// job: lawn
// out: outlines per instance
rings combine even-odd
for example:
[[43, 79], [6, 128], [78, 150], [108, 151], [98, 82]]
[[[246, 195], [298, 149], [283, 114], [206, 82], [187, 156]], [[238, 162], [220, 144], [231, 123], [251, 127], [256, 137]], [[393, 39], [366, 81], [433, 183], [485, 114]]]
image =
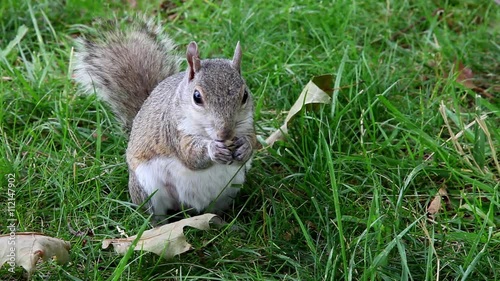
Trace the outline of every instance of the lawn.
[[[71, 241], [71, 263], [60, 265], [51, 261], [39, 264], [31, 280], [444, 280], [500, 280], [500, 6], [493, 1], [372, 1], [260, 0], [246, 1], [212, 0], [114, 1], [7, 1], [0, 1], [0, 207], [0, 233], [9, 234], [8, 181], [14, 177], [15, 219], [18, 232], [37, 232]], [[287, 139], [257, 151], [245, 186], [231, 209], [222, 217], [234, 227], [202, 231], [188, 230], [186, 235], [196, 249], [167, 261], [151, 253], [135, 252], [128, 260], [100, 247], [103, 239], [136, 234], [149, 217], [130, 203], [125, 152], [127, 139], [108, 107], [94, 96], [83, 96], [71, 79], [72, 39], [92, 28], [99, 30], [96, 19], [121, 18], [139, 11], [165, 22], [165, 28], [183, 52], [190, 41], [197, 40], [202, 57], [231, 57], [237, 40], [241, 41], [243, 52], [242, 72], [254, 96], [257, 133], [262, 141], [282, 124], [290, 107], [313, 76], [333, 74], [332, 102], [300, 112], [290, 125]], [[0, 280], [24, 280], [28, 277], [22, 267], [11, 273], [6, 265], [0, 271]]]

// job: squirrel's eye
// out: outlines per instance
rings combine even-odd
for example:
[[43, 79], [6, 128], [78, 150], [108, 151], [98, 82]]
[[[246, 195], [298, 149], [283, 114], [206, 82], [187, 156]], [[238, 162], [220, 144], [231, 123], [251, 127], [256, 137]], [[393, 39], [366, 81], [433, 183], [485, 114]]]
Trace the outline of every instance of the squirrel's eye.
[[195, 104], [200, 105], [204, 104], [203, 103], [202, 97], [201, 93], [197, 90], [195, 90], [193, 95], [193, 99], [195, 103]]
[[246, 90], [245, 89], [244, 94], [242, 100], [242, 105], [245, 104], [248, 98], [248, 91]]

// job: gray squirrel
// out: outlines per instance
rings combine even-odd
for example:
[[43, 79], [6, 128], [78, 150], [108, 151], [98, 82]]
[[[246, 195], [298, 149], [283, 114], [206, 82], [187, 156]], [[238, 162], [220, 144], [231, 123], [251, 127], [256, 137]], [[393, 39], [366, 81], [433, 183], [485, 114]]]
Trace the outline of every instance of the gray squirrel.
[[188, 65], [185, 71], [179, 72], [179, 60], [174, 51], [173, 41], [163, 32], [163, 28], [144, 18], [136, 17], [128, 26], [100, 32], [92, 38], [78, 38], [76, 47], [74, 70], [74, 79], [86, 93], [94, 93], [107, 102], [126, 130], [130, 132], [126, 156], [129, 172], [129, 190], [132, 201], [139, 205], [144, 203], [150, 213], [163, 218], [169, 210], [193, 209], [197, 212], [206, 211], [219, 212], [229, 207], [245, 180], [245, 175], [250, 166], [253, 151], [258, 147], [254, 126], [252, 96], [241, 74], [241, 64], [242, 54], [239, 41], [236, 46], [232, 60], [224, 59], [200, 59], [197, 43], [191, 42], [187, 47], [186, 57]]

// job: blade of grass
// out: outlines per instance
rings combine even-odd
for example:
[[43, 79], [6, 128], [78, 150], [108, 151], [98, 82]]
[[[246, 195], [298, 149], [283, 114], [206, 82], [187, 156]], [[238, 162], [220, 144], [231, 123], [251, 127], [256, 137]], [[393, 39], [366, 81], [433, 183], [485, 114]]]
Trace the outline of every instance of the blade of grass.
[[466, 270], [463, 274], [461, 281], [465, 281], [468, 277], [473, 271], [477, 265], [479, 261], [483, 256], [485, 253], [490, 243], [493, 231], [493, 227], [489, 227], [488, 230], [488, 239], [481, 250], [480, 251], [474, 258], [470, 264], [468, 265]]
[[[348, 273], [348, 266], [347, 251], [345, 243], [345, 235], [342, 221], [342, 217], [341, 206], [339, 198], [339, 187], [338, 187], [334, 169], [332, 156], [330, 151], [330, 147], [327, 142], [325, 137], [321, 132], [320, 139], [323, 146], [323, 152], [326, 159], [327, 164], [329, 172], [330, 184], [331, 190], [333, 195], [335, 211], [335, 215], [337, 223], [338, 228], [339, 240], [341, 247], [341, 253], [344, 273]], [[344, 279], [347, 281], [348, 275], [344, 274]]]
[[15, 38], [9, 42], [9, 43], [0, 53], [0, 57], [3, 59], [1, 60], [5, 60], [5, 58], [12, 50], [24, 37], [28, 31], [28, 29], [25, 25], [21, 25], [18, 29]]
[[421, 219], [425, 217], [425, 215], [418, 218], [412, 223], [402, 231], [384, 248], [382, 252], [381, 252], [373, 259], [372, 263], [368, 269], [364, 272], [361, 279], [366, 280], [367, 277], [372, 275], [374, 271], [381, 263], [387, 259], [387, 257], [394, 247], [397, 245], [398, 241], [402, 239], [410, 229], [414, 227]]
[[344, 54], [342, 58], [341, 62], [337, 71], [334, 86], [334, 90], [332, 95], [331, 106], [331, 116], [335, 116], [337, 105], [338, 95], [341, 88], [340, 84], [341, 82], [342, 76], [344, 69], [345, 63], [347, 60], [347, 53], [348, 49], [346, 47], [344, 50]]
[[136, 239], [132, 242], [126, 253], [121, 259], [119, 263], [115, 269], [109, 280], [116, 281], [120, 280], [121, 276], [127, 267], [128, 266], [128, 262], [134, 252], [134, 249], [139, 241], [140, 241], [142, 235], [146, 229], [149, 224], [151, 217], [149, 219], [144, 221], [141, 227], [136, 235], [137, 235]]
[[31, 1], [28, 1], [28, 7], [33, 26], [35, 30], [36, 36], [38, 40], [40, 51], [44, 59], [45, 64], [47, 65], [49, 61], [48, 59], [48, 55], [45, 47], [45, 43], [41, 34], [37, 21], [36, 17], [31, 4]]

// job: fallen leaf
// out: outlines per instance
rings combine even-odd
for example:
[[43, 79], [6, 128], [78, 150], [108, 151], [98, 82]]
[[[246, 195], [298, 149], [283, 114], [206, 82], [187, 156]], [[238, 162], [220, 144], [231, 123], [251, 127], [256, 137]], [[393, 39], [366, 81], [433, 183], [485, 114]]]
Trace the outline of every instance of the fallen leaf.
[[[103, 137], [101, 137], [101, 141], [105, 142], [106, 141], [108, 140], [108, 137], [104, 135], [100, 135]], [[92, 135], [93, 138], [97, 139], [99, 136], [97, 132], [93, 132]]]
[[471, 69], [464, 66], [462, 62], [458, 62], [458, 65], [456, 71], [458, 74], [456, 81], [466, 87], [466, 88], [473, 89], [477, 88], [477, 87], [473, 82], [472, 80], [474, 77], [473, 73]]
[[331, 86], [333, 79], [333, 75], [323, 75], [319, 76], [313, 77], [304, 88], [296, 101], [289, 111], [289, 112], [282, 126], [267, 138], [265, 142], [271, 147], [277, 140], [283, 140], [284, 134], [288, 134], [288, 126], [293, 117], [298, 113], [303, 110], [305, 105], [312, 104], [328, 104], [332, 101], [330, 96], [333, 90]]
[[446, 197], [448, 196], [447, 191], [445, 187], [441, 187], [438, 191], [438, 192], [430, 203], [427, 209], [427, 211], [428, 215], [432, 218], [438, 213], [442, 206], [442, 197]]
[[[202, 230], [206, 230], [210, 229], [210, 223], [221, 223], [222, 221], [219, 217], [213, 214], [205, 214], [185, 219], [148, 230], [143, 232], [143, 233], [133, 250], [151, 252], [168, 259], [192, 249], [192, 246], [187, 241], [183, 231], [184, 227], [187, 226], [193, 227]], [[102, 242], [102, 248], [104, 249], [108, 248], [111, 243], [116, 253], [124, 255], [137, 237], [136, 235], [127, 238], [107, 239]]]
[[133, 9], [134, 7], [135, 9], [137, 5], [137, 1], [135, 0], [129, 0], [127, 1], [129, 6], [129, 7]]
[[474, 75], [472, 69], [465, 67], [461, 61], [457, 61], [453, 66], [452, 71], [456, 76], [456, 81], [460, 84], [467, 88], [472, 90], [479, 94], [485, 98], [489, 98], [489, 99], [493, 98], [493, 95], [489, 93], [484, 89], [478, 86], [473, 82], [474, 78]]
[[180, 14], [177, 12], [179, 7], [179, 5], [183, 4], [186, 0], [177, 1], [167, 0], [160, 3], [160, 10], [164, 13], [165, 13], [168, 19], [168, 20], [173, 21], [180, 17], [182, 17], [182, 13]]
[[37, 262], [41, 259], [45, 261], [51, 258], [55, 259], [60, 264], [66, 263], [69, 259], [69, 255], [70, 243], [66, 241], [37, 233], [18, 233], [12, 232], [12, 234], [0, 235], [0, 258], [0, 268], [6, 263], [10, 266], [9, 271], [13, 271], [15, 266], [22, 266], [28, 273], [29, 276], [34, 272]]

